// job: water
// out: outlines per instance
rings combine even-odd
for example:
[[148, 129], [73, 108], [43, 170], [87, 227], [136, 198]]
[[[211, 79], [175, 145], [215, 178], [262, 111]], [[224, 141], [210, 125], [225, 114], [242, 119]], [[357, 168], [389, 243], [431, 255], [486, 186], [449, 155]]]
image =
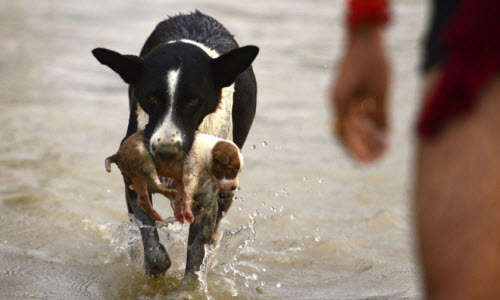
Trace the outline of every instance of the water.
[[[341, 29], [343, 1], [320, 0], [246, 1], [150, 1], [142, 5], [135, 1], [56, 1], [0, 0], [0, 121], [0, 299], [168, 299], [172, 298], [251, 299], [418, 299], [421, 294], [412, 236], [410, 190], [412, 120], [419, 98], [417, 68], [418, 45], [425, 20], [425, 7], [421, 0], [397, 1], [395, 11], [397, 25], [389, 29], [389, 44], [396, 63], [392, 96], [392, 146], [385, 159], [372, 166], [361, 166], [350, 161], [329, 134], [326, 99], [331, 72], [335, 68], [342, 45]], [[160, 236], [174, 264], [165, 277], [152, 279], [142, 273], [142, 246], [137, 225], [128, 221], [119, 172], [105, 173], [103, 159], [115, 151], [126, 129], [128, 109], [126, 88], [117, 75], [98, 64], [89, 51], [99, 45], [127, 53], [137, 53], [148, 34], [163, 17], [196, 8], [216, 17], [234, 34], [241, 45], [256, 44], [261, 51], [254, 65], [259, 87], [257, 116], [244, 149], [246, 162], [236, 200], [220, 226], [224, 231], [218, 246], [207, 249], [208, 255], [200, 272], [201, 286], [196, 292], [181, 286], [186, 256], [187, 225], [174, 224], [159, 229]], [[172, 215], [169, 203], [157, 197], [155, 204], [165, 217]]]

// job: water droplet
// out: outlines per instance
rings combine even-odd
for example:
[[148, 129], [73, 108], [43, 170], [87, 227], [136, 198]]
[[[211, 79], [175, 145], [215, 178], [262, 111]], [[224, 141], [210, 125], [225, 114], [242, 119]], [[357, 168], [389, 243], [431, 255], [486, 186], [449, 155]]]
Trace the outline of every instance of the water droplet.
[[295, 217], [292, 213], [290, 216], [290, 217], [292, 221], [294, 221]]
[[265, 286], [265, 282], [262, 281], [260, 282], [261, 286]]
[[279, 197], [279, 193], [277, 191], [275, 194], [275, 197]]
[[269, 144], [265, 141], [262, 142], [262, 147], [265, 147]]
[[321, 238], [319, 235], [315, 237], [315, 241], [318, 242], [322, 239]]
[[267, 272], [267, 269], [265, 268], [262, 269], [263, 272]]
[[256, 149], [256, 145], [254, 143], [251, 147], [253, 150]]
[[247, 281], [246, 280], [244, 284], [245, 286], [246, 287], [248, 288], [249, 286], [249, 282]]
[[282, 190], [283, 193], [286, 193], [286, 189], [284, 187]]
[[277, 288], [281, 288], [281, 284], [279, 281], [276, 285]]
[[318, 181], [321, 185], [324, 181], [322, 177], [319, 177], [318, 180]]
[[316, 231], [319, 232], [321, 231], [321, 228], [319, 227], [317, 227]]
[[307, 181], [308, 179], [305, 175], [303, 178], [303, 181]]

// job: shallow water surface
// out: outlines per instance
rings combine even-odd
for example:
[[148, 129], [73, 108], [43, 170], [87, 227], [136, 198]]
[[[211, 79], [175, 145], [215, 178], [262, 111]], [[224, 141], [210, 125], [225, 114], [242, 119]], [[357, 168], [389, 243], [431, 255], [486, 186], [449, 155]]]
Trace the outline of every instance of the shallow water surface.
[[[392, 96], [392, 146], [386, 158], [372, 166], [361, 166], [350, 161], [329, 134], [326, 100], [331, 72], [335, 68], [342, 45], [343, 1], [318, 0], [190, 1], [153, 0], [141, 5], [136, 1], [56, 1], [0, 0], [0, 122], [0, 299], [175, 299], [179, 298], [248, 299], [418, 299], [420, 295], [418, 270], [415, 262], [410, 211], [411, 123], [418, 101], [417, 59], [425, 9], [420, 0], [397, 1], [395, 11], [397, 25], [389, 29], [389, 44], [396, 63]], [[254, 65], [259, 88], [257, 116], [243, 151], [246, 161], [234, 203], [221, 225], [224, 233], [217, 247], [209, 249], [200, 274], [200, 287], [195, 290], [180, 286], [186, 259], [187, 225], [172, 224], [159, 229], [160, 237], [174, 264], [163, 278], [148, 278], [142, 271], [142, 246], [137, 225], [128, 221], [121, 177], [116, 168], [110, 175], [104, 171], [103, 159], [115, 151], [125, 132], [128, 115], [127, 89], [120, 78], [93, 58], [89, 50], [100, 46], [126, 53], [138, 53], [142, 44], [157, 23], [168, 15], [191, 11], [196, 8], [218, 19], [234, 34], [240, 45], [255, 44], [262, 49]], [[165, 217], [173, 215], [168, 202], [156, 196], [155, 205]]]

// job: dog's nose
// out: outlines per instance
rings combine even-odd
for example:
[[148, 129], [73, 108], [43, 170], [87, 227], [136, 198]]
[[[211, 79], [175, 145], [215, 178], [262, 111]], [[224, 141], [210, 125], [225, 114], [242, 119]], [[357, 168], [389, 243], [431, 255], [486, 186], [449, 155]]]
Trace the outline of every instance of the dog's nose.
[[237, 186], [236, 185], [232, 185], [230, 189], [233, 191], [237, 189]]
[[181, 144], [180, 142], [176, 142], [172, 143], [161, 143], [157, 145], [156, 150], [156, 155], [162, 159], [169, 160], [173, 159], [177, 159], [181, 157], [181, 153], [182, 149]]

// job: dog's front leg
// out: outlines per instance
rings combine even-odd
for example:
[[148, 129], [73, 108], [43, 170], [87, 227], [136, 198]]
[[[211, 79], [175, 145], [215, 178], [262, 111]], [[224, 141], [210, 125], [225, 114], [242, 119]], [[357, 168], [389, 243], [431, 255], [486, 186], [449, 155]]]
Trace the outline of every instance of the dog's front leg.
[[194, 216], [194, 221], [190, 226], [189, 230], [187, 256], [185, 275], [183, 282], [185, 284], [196, 283], [197, 277], [195, 272], [199, 271], [205, 255], [205, 245], [210, 243], [212, 236], [215, 231], [217, 216], [218, 205], [217, 200], [217, 189], [208, 175], [205, 175], [200, 179], [197, 191], [193, 198], [193, 205], [192, 209]]
[[[155, 221], [150, 218], [139, 205], [137, 199], [137, 195], [134, 190], [130, 189], [129, 184], [125, 178], [125, 191], [128, 209], [129, 209], [129, 213], [133, 214], [139, 226], [143, 244], [144, 252], [144, 261], [145, 273], [150, 276], [157, 276], [164, 275], [166, 271], [170, 268], [171, 262], [166, 250], [159, 240], [159, 236], [155, 225]], [[150, 199], [152, 199], [150, 194]]]

